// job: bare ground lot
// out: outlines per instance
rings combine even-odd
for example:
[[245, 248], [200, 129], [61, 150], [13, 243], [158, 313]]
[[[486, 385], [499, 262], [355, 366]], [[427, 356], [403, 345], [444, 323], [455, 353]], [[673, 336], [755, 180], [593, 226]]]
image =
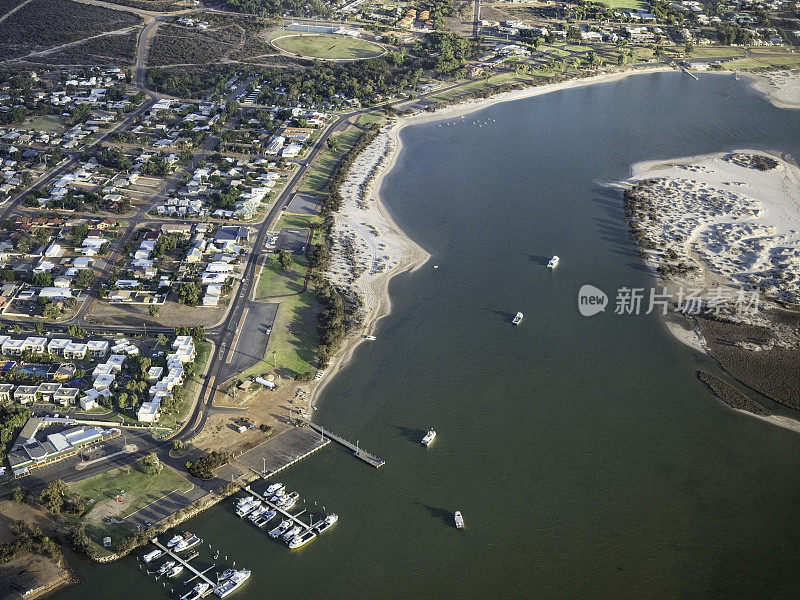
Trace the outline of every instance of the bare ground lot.
[[[161, 326], [170, 327], [178, 325], [183, 326], [196, 326], [211, 327], [224, 318], [229, 304], [223, 299], [218, 307], [205, 307], [201, 306], [191, 307], [180, 304], [169, 298], [161, 307], [156, 318], [149, 314], [149, 305], [138, 304], [114, 303], [103, 300], [94, 300], [86, 317], [87, 323], [102, 325], [140, 325]], [[236, 294], [235, 288], [228, 298], [232, 298]]]

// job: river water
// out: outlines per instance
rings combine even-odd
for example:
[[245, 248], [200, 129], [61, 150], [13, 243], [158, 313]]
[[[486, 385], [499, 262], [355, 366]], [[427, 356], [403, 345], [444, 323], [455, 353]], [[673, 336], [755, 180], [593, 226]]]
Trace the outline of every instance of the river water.
[[[377, 341], [361, 345], [350, 365], [323, 391], [316, 420], [388, 461], [379, 471], [360, 463], [339, 447], [327, 447], [278, 477], [303, 495], [308, 509], [336, 511], [340, 523], [304, 548], [290, 552], [235, 516], [229, 501], [185, 524], [254, 576], [233, 598], [333, 599], [456, 598], [786, 598], [796, 596], [800, 543], [800, 436], [735, 413], [713, 398], [694, 375], [699, 367], [719, 374], [716, 364], [674, 341], [655, 315], [620, 316], [608, 311], [587, 319], [577, 312], [577, 291], [590, 283], [613, 295], [620, 286], [651, 288], [653, 279], [641, 265], [624, 227], [621, 195], [604, 185], [628, 176], [631, 163], [742, 148], [765, 148], [800, 155], [800, 111], [779, 110], [729, 76], [702, 76], [699, 82], [679, 73], [649, 74], [497, 105], [460, 119], [405, 128], [403, 152], [384, 185], [383, 196], [400, 226], [433, 256], [425, 268], [392, 281], [393, 313], [377, 325]], [[169, 583], [166, 591], [130, 558], [109, 566], [77, 564], [85, 583], [59, 593], [57, 599], [177, 598], [184, 587]], [[428, 426], [439, 435], [428, 450], [417, 444]], [[463, 532], [452, 527], [452, 511], [462, 510], [467, 526]], [[555, 273], [543, 266], [553, 253], [562, 257]], [[526, 314], [520, 327], [509, 324], [518, 309]]]

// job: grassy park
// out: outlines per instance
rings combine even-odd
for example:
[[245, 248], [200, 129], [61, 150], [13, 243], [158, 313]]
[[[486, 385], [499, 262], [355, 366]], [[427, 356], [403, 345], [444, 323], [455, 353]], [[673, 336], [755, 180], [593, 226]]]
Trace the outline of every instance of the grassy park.
[[[90, 499], [89, 510], [81, 520], [85, 526], [86, 535], [96, 545], [95, 550], [101, 554], [107, 553], [101, 546], [103, 537], [108, 536], [112, 537], [112, 550], [125, 539], [131, 537], [134, 533], [129, 524], [122, 522], [125, 518], [173, 491], [188, 491], [193, 486], [186, 479], [168, 467], [163, 467], [157, 475], [148, 475], [134, 465], [129, 467], [121, 467], [81, 481], [68, 484], [69, 489], [73, 492]], [[119, 503], [116, 498], [122, 493], [124, 500]]]
[[338, 146], [335, 150], [328, 146], [318, 155], [314, 163], [305, 176], [299, 188], [300, 192], [323, 193], [327, 191], [328, 180], [343, 156], [353, 145], [362, 133], [358, 127], [349, 126], [339, 134], [334, 134], [330, 137], [338, 142]]
[[272, 44], [281, 50], [303, 56], [326, 59], [341, 60], [349, 60], [373, 58], [379, 56], [384, 53], [383, 47], [368, 41], [348, 36], [325, 34], [289, 34], [272, 39]]

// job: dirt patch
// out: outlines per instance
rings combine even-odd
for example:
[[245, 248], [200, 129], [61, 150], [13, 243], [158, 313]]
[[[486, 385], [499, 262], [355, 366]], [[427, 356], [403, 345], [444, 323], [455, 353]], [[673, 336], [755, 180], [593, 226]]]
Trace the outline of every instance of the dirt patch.
[[[204, 450], [224, 448], [238, 455], [258, 445], [270, 437], [278, 434], [289, 427], [290, 411], [302, 407], [294, 401], [298, 383], [290, 379], [278, 378], [278, 389], [271, 391], [261, 389], [251, 392], [237, 392], [236, 397], [219, 391], [214, 401], [214, 406], [224, 411], [210, 414], [205, 427], [198, 437], [193, 440], [193, 445]], [[238, 426], [245, 417], [253, 422], [256, 427], [239, 434]], [[269, 436], [257, 428], [264, 423], [272, 429]]]
[[40, 556], [27, 554], [19, 557], [7, 564], [0, 566], [0, 600], [12, 599], [16, 600], [22, 597], [30, 599], [38, 597], [70, 582], [72, 578], [69, 572], [65, 567], [53, 560]]
[[[139, 326], [145, 323], [152, 326], [171, 326], [178, 322], [183, 326], [196, 326], [211, 327], [223, 319], [227, 310], [227, 300], [222, 300], [217, 308], [189, 307], [168, 299], [160, 308], [157, 317], [152, 317], [149, 313], [149, 305], [136, 305], [95, 300], [86, 317], [86, 321], [94, 324], [117, 325], [134, 325]], [[228, 297], [233, 299], [235, 291]]]
[[13, 522], [21, 520], [31, 525], [36, 525], [46, 532], [54, 532], [56, 528], [56, 524], [46, 512], [42, 510], [26, 504], [21, 504], [8, 500], [0, 501], [0, 541], [4, 542], [15, 539], [9, 528]]

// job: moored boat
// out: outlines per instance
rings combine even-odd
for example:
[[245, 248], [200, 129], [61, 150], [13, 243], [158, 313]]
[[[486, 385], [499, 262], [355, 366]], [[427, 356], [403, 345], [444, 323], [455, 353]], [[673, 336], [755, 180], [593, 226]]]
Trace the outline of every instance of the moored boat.
[[296, 535], [288, 542], [289, 548], [293, 549], [298, 548], [304, 545], [313, 539], [316, 535], [313, 531], [308, 530], [300, 534]]
[[250, 577], [251, 573], [249, 570], [244, 570], [236, 571], [234, 570], [232, 574], [226, 578], [214, 588], [214, 594], [221, 598], [224, 598], [237, 589]]
[[160, 557], [164, 554], [162, 550], [156, 549], [150, 552], [149, 552], [142, 557], [142, 561], [146, 564], [148, 564], [154, 560], [158, 559]]
[[323, 520], [313, 526], [313, 528], [319, 533], [321, 533], [329, 528], [338, 521], [338, 515], [334, 514], [330, 514]]
[[276, 527], [267, 534], [273, 538], [277, 538], [291, 526], [292, 520], [286, 519]]
[[206, 582], [199, 582], [194, 586], [192, 590], [183, 596], [182, 596], [180, 600], [198, 600], [203, 597], [208, 593], [211, 586]]

